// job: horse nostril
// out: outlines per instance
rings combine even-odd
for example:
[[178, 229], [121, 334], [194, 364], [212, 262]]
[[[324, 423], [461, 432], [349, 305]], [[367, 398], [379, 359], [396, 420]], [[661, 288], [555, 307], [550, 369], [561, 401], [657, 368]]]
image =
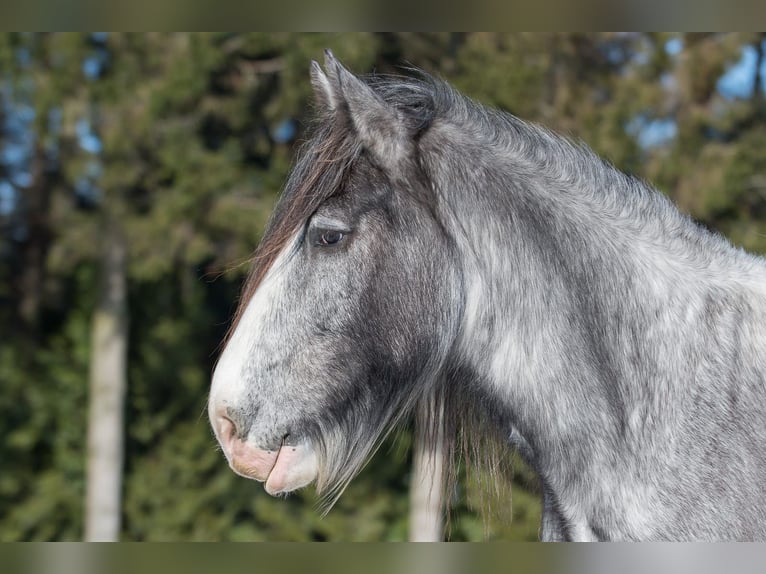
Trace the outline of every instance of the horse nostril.
[[233, 439], [237, 436], [238, 431], [236, 423], [232, 419], [227, 416], [223, 415], [218, 415], [218, 427], [222, 441], [229, 441]]

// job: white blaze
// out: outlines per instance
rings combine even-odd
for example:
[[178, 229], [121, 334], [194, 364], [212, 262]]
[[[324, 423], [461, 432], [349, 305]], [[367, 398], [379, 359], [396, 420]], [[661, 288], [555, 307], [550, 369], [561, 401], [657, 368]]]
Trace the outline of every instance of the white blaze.
[[297, 233], [285, 246], [263, 278], [247, 306], [234, 332], [230, 338], [220, 358], [213, 375], [209, 400], [209, 414], [211, 421], [226, 408], [236, 406], [246, 399], [250, 383], [246, 375], [248, 365], [261, 363], [267, 357], [260, 357], [257, 342], [266, 338], [272, 338], [275, 334], [264, 332], [268, 324], [267, 316], [285, 289], [286, 276], [285, 269], [298, 237]]

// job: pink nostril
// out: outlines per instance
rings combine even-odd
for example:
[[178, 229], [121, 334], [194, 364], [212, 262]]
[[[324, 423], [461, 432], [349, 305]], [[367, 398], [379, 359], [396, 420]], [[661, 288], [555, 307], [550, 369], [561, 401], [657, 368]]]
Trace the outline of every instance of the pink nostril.
[[230, 448], [232, 444], [236, 439], [237, 435], [237, 427], [233, 420], [224, 415], [219, 415], [217, 423], [220, 440], [225, 449]]

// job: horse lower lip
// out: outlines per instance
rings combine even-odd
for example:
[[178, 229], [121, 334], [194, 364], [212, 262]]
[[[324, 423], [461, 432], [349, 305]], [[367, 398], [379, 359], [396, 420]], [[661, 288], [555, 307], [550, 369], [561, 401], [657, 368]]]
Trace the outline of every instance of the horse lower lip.
[[282, 446], [266, 481], [265, 488], [268, 494], [274, 495], [295, 490], [306, 486], [316, 478], [318, 469], [316, 455], [313, 449], [304, 443], [296, 446]]

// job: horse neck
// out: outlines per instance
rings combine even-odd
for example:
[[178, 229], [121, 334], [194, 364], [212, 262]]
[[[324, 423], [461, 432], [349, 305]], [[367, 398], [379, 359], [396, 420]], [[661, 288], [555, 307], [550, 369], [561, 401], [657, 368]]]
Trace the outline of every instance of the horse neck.
[[[520, 430], [544, 464], [560, 464], [559, 475], [579, 466], [614, 444], [631, 440], [632, 425], [647, 415], [660, 420], [673, 415], [655, 397], [662, 396], [672, 404], [672, 393], [682, 392], [683, 376], [674, 377], [674, 369], [683, 368], [683, 361], [661, 345], [682, 336], [689, 323], [683, 319], [710, 294], [704, 287], [734, 252], [725, 242], [698, 229], [657, 193], [600, 162], [593, 156], [543, 133], [536, 148], [471, 146], [455, 152], [448, 165], [463, 166], [434, 184], [441, 192], [442, 208], [454, 231], [464, 276], [465, 306], [457, 352], [487, 391], [505, 406], [509, 423]], [[558, 165], [553, 153], [568, 154], [569, 165]], [[664, 371], [662, 375], [647, 381], [646, 368]], [[675, 379], [674, 388], [653, 389], [652, 384], [668, 384]]]

